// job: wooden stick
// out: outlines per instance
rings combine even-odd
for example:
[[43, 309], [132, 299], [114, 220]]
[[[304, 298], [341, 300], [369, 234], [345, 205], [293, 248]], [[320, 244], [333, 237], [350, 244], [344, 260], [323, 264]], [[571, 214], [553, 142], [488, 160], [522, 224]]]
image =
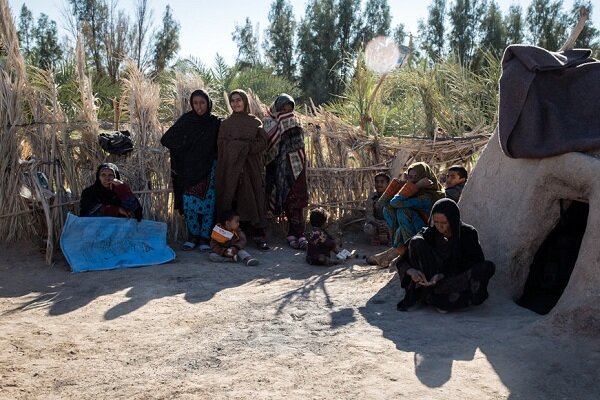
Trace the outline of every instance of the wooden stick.
[[566, 41], [563, 45], [559, 50], [561, 52], [567, 50], [569, 50], [573, 48], [577, 39], [583, 30], [587, 21], [589, 18], [589, 11], [585, 7], [581, 7], [579, 14], [579, 19], [576, 25], [573, 29], [570, 35]]

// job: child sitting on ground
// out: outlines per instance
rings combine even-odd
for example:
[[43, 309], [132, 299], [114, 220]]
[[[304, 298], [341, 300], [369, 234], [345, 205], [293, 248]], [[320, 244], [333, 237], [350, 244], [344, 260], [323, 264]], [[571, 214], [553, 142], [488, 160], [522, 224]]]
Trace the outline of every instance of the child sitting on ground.
[[458, 203], [463, 189], [466, 183], [468, 176], [467, 170], [463, 166], [459, 165], [452, 165], [448, 170], [446, 175], [445, 188], [446, 197], [451, 199]]
[[212, 251], [209, 255], [210, 260], [216, 262], [237, 262], [241, 260], [248, 266], [255, 266], [259, 264], [258, 260], [254, 258], [244, 249], [247, 243], [246, 236], [239, 227], [240, 223], [240, 217], [238, 213], [232, 210], [229, 210], [222, 213], [219, 223], [212, 230], [210, 245]]
[[[332, 237], [325, 229], [327, 226], [328, 215], [327, 211], [321, 208], [315, 208], [310, 211], [309, 220], [312, 227], [312, 232], [307, 236], [308, 240], [306, 260], [310, 265], [322, 265], [326, 266], [339, 264], [348, 258], [355, 257], [355, 251], [351, 252], [345, 249], [341, 249], [341, 241]], [[331, 257], [331, 252], [335, 253], [335, 257]]]
[[366, 216], [365, 223], [362, 230], [371, 238], [371, 245], [388, 245], [389, 239], [389, 229], [383, 215], [383, 204], [378, 201], [384, 192], [390, 182], [391, 178], [386, 172], [380, 172], [374, 176], [375, 191], [368, 197], [366, 208]]

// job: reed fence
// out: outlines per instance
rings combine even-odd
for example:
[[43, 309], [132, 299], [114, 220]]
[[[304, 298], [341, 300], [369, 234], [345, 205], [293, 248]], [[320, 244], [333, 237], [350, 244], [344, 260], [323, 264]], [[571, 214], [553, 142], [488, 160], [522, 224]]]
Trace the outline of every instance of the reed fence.
[[[122, 97], [114, 101], [115, 115], [110, 124], [114, 129], [129, 129], [135, 150], [126, 156], [109, 155], [97, 144], [100, 127], [92, 84], [87, 72], [85, 56], [80, 40], [76, 47], [77, 77], [80, 98], [75, 106], [79, 114], [75, 120], [69, 121], [58, 100], [57, 86], [51, 72], [26, 67], [19, 49], [15, 25], [5, 0], [0, 0], [0, 241], [41, 239], [47, 263], [52, 263], [67, 213], [78, 213], [78, 200], [82, 189], [94, 182], [95, 169], [100, 163], [109, 161], [118, 165], [122, 176], [139, 196], [146, 218], [167, 222], [169, 239], [178, 240], [186, 235], [184, 221], [173, 209], [168, 151], [160, 145], [160, 137], [172, 122], [189, 109], [188, 99], [193, 89], [202, 88], [217, 96], [198, 76], [176, 74], [170, 84], [162, 87], [138, 70], [133, 63], [127, 63], [122, 81]], [[409, 137], [374, 137], [313, 105], [300, 114], [306, 135], [307, 172], [311, 206], [323, 206], [339, 218], [360, 216], [372, 187], [373, 175], [382, 170], [396, 175], [412, 161], [426, 161], [438, 172], [453, 164], [472, 165], [490, 136], [487, 132], [473, 132], [462, 138], [431, 140]], [[263, 117], [267, 107], [249, 90], [252, 114]], [[166, 121], [158, 118], [167, 114]]]

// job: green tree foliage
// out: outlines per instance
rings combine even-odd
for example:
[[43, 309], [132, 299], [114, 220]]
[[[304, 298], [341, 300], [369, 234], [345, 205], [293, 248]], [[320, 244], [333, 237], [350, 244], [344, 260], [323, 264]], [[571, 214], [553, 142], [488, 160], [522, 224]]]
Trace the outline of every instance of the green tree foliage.
[[532, 0], [527, 10], [527, 15], [526, 20], [528, 28], [530, 42], [540, 47], [553, 51], [558, 50], [562, 45], [566, 39], [567, 32], [566, 19], [562, 9], [563, 4], [561, 0], [550, 1], [544, 0]]
[[336, 22], [334, 0], [313, 0], [308, 3], [305, 16], [301, 21], [298, 35], [298, 42], [300, 73], [300, 87], [304, 90], [305, 94], [313, 99], [318, 104], [328, 101], [334, 92], [335, 80], [333, 73], [335, 64], [339, 61], [338, 53], [334, 50], [336, 46], [336, 37], [332, 34], [322, 34], [322, 32], [335, 32]]
[[449, 44], [451, 53], [457, 56], [464, 65], [469, 65], [473, 60], [476, 47], [477, 36], [480, 25], [480, 17], [483, 13], [485, 3], [478, 0], [456, 0], [450, 9], [449, 16], [451, 28], [449, 36]]
[[275, 0], [271, 5], [269, 16], [269, 27], [266, 32], [266, 36], [265, 49], [267, 58], [274, 67], [275, 73], [286, 78], [291, 81], [294, 79], [295, 72], [294, 53], [294, 40], [296, 32], [296, 23], [291, 4], [285, 0]]
[[507, 14], [504, 18], [504, 24], [506, 35], [506, 45], [523, 43], [524, 37], [524, 22], [522, 16], [522, 9], [520, 5], [511, 5], [508, 10]]
[[63, 52], [59, 43], [57, 26], [56, 22], [50, 19], [46, 14], [42, 13], [39, 17], [36, 22], [31, 11], [23, 4], [20, 14], [17, 31], [24, 58], [30, 64], [43, 69], [54, 69], [58, 60], [63, 56]]
[[403, 135], [432, 137], [436, 127], [440, 126], [454, 136], [459, 136], [473, 129], [482, 129], [491, 131], [497, 122], [497, 84], [499, 77], [499, 60], [491, 52], [484, 52], [486, 57], [485, 68], [475, 72], [460, 63], [457, 58], [449, 57], [432, 65], [423, 58], [418, 64], [397, 70], [388, 76], [379, 92], [373, 94], [379, 78], [369, 71], [363, 61], [359, 58], [353, 80], [339, 100], [324, 106], [329, 110], [335, 113], [345, 120], [356, 125], [362, 124], [361, 118], [365, 115], [368, 102], [372, 100], [371, 114], [378, 133], [388, 136]]
[[34, 43], [34, 35], [35, 23], [33, 15], [31, 11], [23, 4], [21, 9], [17, 28], [18, 30], [18, 36], [21, 47], [23, 54], [26, 59], [30, 56]]
[[269, 104], [281, 93], [287, 93], [294, 97], [298, 97], [299, 93], [298, 89], [293, 83], [282, 76], [275, 75], [272, 67], [258, 64], [251, 67], [242, 69], [235, 74], [229, 82], [226, 92], [228, 93], [233, 90], [239, 88], [247, 89], [250, 88], [264, 103]]
[[393, 38], [396, 44], [401, 45], [403, 45], [405, 41], [407, 36], [406, 29], [404, 24], [400, 23], [396, 27], [393, 32]]
[[237, 45], [238, 51], [237, 62], [248, 66], [252, 66], [260, 63], [260, 52], [258, 44], [259, 43], [258, 36], [255, 32], [251, 20], [247, 17], [243, 26], [236, 25], [233, 33], [232, 34], [232, 38]]
[[339, 0], [335, 6], [337, 10], [335, 13], [338, 17], [336, 30], [337, 34], [337, 40], [335, 46], [336, 57], [338, 61], [334, 66], [331, 72], [334, 79], [333, 93], [339, 94], [348, 82], [351, 69], [354, 58], [360, 44], [360, 35], [356, 33], [361, 31], [363, 23], [360, 14], [360, 0]]
[[445, 53], [445, 25], [444, 21], [446, 12], [446, 0], [433, 0], [428, 9], [428, 17], [427, 22], [419, 21], [419, 35], [421, 38], [421, 47], [429, 59], [433, 62], [442, 58]]
[[150, 30], [152, 26], [153, 10], [149, 7], [148, 0], [136, 0], [134, 12], [134, 18], [132, 26], [130, 30], [130, 39], [131, 44], [130, 57], [136, 62], [136, 66], [141, 70], [145, 70], [150, 61], [151, 55], [151, 50], [155, 44], [149, 39]]
[[180, 47], [179, 40], [179, 35], [180, 25], [174, 18], [170, 7], [168, 4], [163, 15], [162, 27], [157, 35], [154, 50], [154, 55], [153, 59], [155, 72], [162, 72], [166, 67], [169, 61], [171, 61], [175, 56]]
[[489, 4], [481, 22], [480, 30], [481, 36], [480, 47], [489, 50], [496, 58], [500, 58], [504, 50], [506, 42], [506, 36], [505, 27], [503, 23], [502, 13], [497, 3], [493, 0]]
[[123, 10], [118, 10], [116, 7], [117, 3], [116, 0], [112, 0], [109, 6], [107, 26], [103, 40], [106, 51], [106, 63], [107, 73], [112, 82], [117, 82], [123, 61], [130, 51], [129, 42], [129, 19]]
[[105, 73], [104, 61], [105, 53], [105, 47], [103, 41], [106, 30], [106, 22], [108, 19], [108, 8], [106, 2], [102, 0], [69, 0], [73, 13], [76, 18], [78, 24], [77, 29], [83, 33], [85, 41], [86, 48], [91, 55], [97, 76], [103, 76]]
[[38, 19], [34, 33], [37, 43], [35, 51], [38, 67], [45, 69], [54, 69], [56, 63], [63, 55], [62, 50], [59, 44], [57, 26], [55, 21], [49, 19], [47, 15], [42, 13]]
[[391, 19], [390, 8], [387, 0], [367, 0], [363, 19], [365, 23], [362, 32], [362, 40], [364, 44], [368, 43], [372, 38], [382, 35], [386, 36], [390, 36]]

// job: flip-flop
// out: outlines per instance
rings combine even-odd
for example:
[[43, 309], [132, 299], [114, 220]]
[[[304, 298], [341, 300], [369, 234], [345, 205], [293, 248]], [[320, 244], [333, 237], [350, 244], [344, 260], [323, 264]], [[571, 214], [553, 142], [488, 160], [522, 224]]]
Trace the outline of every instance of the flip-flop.
[[306, 250], [308, 245], [308, 242], [306, 238], [304, 237], [300, 237], [298, 240], [298, 249], [302, 250]]
[[184, 243], [181, 248], [184, 251], [189, 251], [194, 249], [197, 245], [196, 243], [187, 241], [187, 242]]
[[256, 244], [257, 248], [261, 251], [268, 251], [272, 249], [267, 245], [267, 244], [265, 240], [259, 239], [260, 240], [256, 240]]
[[200, 252], [204, 253], [205, 252], [209, 252], [211, 249], [212, 248], [208, 245], [204, 243], [202, 244], [200, 244], [199, 247]]

